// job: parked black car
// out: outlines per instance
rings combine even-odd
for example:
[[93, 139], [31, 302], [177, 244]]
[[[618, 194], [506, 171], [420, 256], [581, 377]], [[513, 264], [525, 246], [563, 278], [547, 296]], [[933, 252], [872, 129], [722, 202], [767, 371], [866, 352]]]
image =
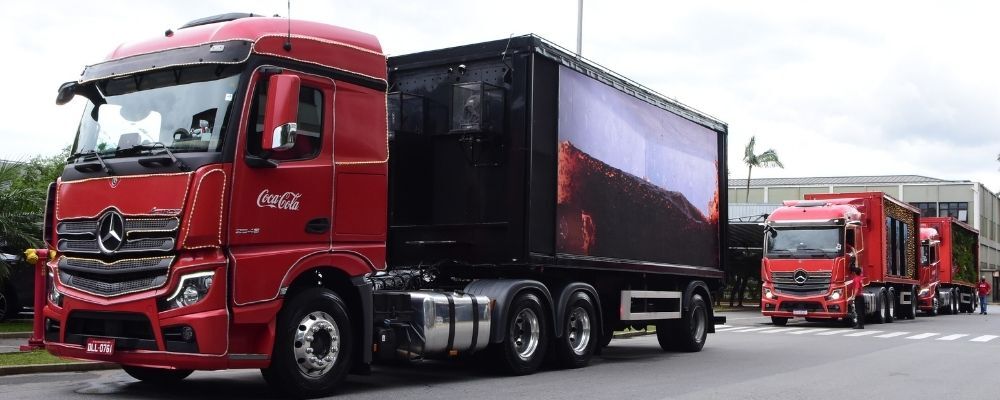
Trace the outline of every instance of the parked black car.
[[24, 256], [4, 253], [0, 253], [0, 257], [10, 268], [10, 273], [7, 279], [0, 280], [0, 321], [17, 317], [17, 315], [27, 307], [31, 306], [33, 302], [34, 277], [33, 270], [33, 266], [23, 260]]

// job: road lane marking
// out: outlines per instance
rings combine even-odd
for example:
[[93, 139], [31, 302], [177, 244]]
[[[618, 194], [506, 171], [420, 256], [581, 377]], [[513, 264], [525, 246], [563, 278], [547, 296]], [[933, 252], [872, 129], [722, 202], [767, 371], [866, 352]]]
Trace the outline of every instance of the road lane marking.
[[984, 335], [977, 337], [970, 340], [970, 341], [975, 342], [988, 342], [1000, 336], [992, 335]]
[[883, 331], [877, 330], [869, 330], [867, 331], [862, 331], [849, 334], [845, 335], [847, 337], [854, 337], [865, 336], [880, 333], [884, 332]]
[[752, 332], [759, 331], [767, 329], [771, 329], [771, 327], [760, 327], [756, 328], [753, 328], [737, 330], [731, 331], [734, 332]]
[[716, 333], [721, 332], [729, 331], [746, 328], [744, 327], [727, 327], [725, 328], [716, 328]]
[[730, 325], [722, 324], [718, 324], [720, 325], [715, 325], [716, 328], [727, 328], [731, 327]]
[[969, 335], [967, 334], [953, 334], [945, 336], [936, 339], [936, 340], [945, 341], [950, 341], [958, 339]]
[[890, 338], [905, 335], [910, 334], [910, 332], [891, 332], [886, 334], [875, 336], [877, 338]]
[[929, 338], [930, 337], [939, 335], [939, 333], [923, 333], [921, 334], [915, 335], [907, 337], [905, 338], [908, 339], [912, 339], [916, 340]]
[[835, 335], [845, 333], [851, 331], [843, 330], [833, 330], [825, 332], [820, 332], [815, 335], [818, 335], [824, 336]]
[[797, 328], [794, 327], [790, 328], [781, 328], [769, 330], [766, 330], [759, 333], [761, 333], [774, 334], [772, 333], [789, 332], [803, 329], [805, 328]]
[[823, 328], [814, 328], [810, 329], [806, 329], [801, 331], [791, 332], [789, 334], [799, 335], [806, 334], [817, 333], [825, 331], [829, 331], [829, 329]]

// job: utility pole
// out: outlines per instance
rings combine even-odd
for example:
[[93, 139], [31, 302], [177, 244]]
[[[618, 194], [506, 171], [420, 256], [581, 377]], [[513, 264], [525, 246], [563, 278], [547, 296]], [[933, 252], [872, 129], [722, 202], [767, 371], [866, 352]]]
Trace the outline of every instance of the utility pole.
[[583, 13], [583, 0], [578, 0], [578, 14], [577, 37], [577, 43], [576, 52], [578, 57], [582, 57], [582, 35]]

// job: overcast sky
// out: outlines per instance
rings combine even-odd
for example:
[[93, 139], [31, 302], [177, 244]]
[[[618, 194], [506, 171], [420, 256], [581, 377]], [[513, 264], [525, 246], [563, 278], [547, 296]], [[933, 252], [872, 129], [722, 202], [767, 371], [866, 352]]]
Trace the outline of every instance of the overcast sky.
[[[757, 151], [775, 148], [787, 168], [754, 170], [754, 177], [778, 177], [913, 174], [941, 178], [980, 181], [996, 192], [1000, 186], [1000, 131], [1000, 2], [803, 2], [728, 1], [724, 2], [585, 0], [583, 55], [653, 89], [725, 121], [729, 126], [729, 177], [746, 178], [742, 149], [751, 135], [757, 135]], [[285, 1], [216, 1], [212, 0], [148, 2], [91, 0], [81, 1], [6, 1], [0, 22], [5, 57], [0, 66], [4, 92], [0, 99], [0, 159], [21, 159], [36, 154], [52, 154], [71, 143], [83, 106], [79, 99], [61, 108], [53, 103], [59, 83], [76, 79], [84, 66], [100, 61], [121, 42], [155, 36], [195, 18], [228, 12], [248, 12], [286, 15]], [[536, 33], [567, 48], [576, 48], [576, 0], [540, 1], [363, 1], [297, 0], [292, 3], [291, 17], [319, 21], [373, 33], [380, 38], [385, 53], [392, 55], [507, 37], [512, 34]]]

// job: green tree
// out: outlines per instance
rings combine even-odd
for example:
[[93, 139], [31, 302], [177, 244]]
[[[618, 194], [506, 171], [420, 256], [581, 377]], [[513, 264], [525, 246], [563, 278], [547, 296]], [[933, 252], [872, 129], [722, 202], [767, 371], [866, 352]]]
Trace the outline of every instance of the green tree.
[[[66, 148], [55, 156], [37, 156], [27, 161], [12, 161], [0, 162], [0, 252], [15, 254], [19, 254], [27, 248], [37, 247], [41, 245], [42, 216], [44, 211], [48, 185], [60, 175], [65, 165], [65, 161], [70, 149]], [[0, 280], [9, 275], [10, 267], [5, 261], [0, 260]]]
[[783, 165], [779, 159], [777, 154], [773, 149], [769, 149], [759, 154], [755, 154], [755, 136], [751, 136], [749, 143], [746, 145], [745, 150], [744, 162], [748, 167], [747, 187], [746, 202], [749, 202], [750, 182], [752, 170], [754, 167], [761, 168], [766, 168], [776, 166], [783, 169]]

